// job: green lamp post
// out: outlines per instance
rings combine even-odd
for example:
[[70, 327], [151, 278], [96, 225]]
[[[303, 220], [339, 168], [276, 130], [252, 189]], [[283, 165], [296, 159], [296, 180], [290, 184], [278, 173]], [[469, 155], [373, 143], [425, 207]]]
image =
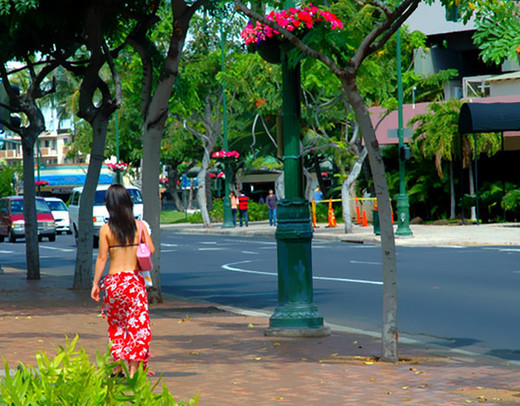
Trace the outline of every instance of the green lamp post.
[[286, 51], [282, 49], [281, 55], [282, 71], [282, 121], [284, 176], [285, 197], [277, 203], [277, 227], [275, 235], [277, 243], [278, 295], [278, 305], [270, 319], [269, 327], [264, 333], [269, 336], [325, 336], [330, 334], [330, 328], [324, 327], [323, 319], [313, 301], [312, 257], [311, 253], [312, 231], [309, 203], [304, 196], [300, 132], [300, 65], [290, 66]]
[[403, 131], [403, 97], [402, 78], [401, 55], [401, 31], [399, 27], [397, 31], [397, 70], [398, 92], [398, 128], [399, 150], [399, 193], [397, 197], [397, 204], [398, 224], [396, 232], [396, 236], [412, 236], [412, 232], [409, 226], [410, 217], [409, 212], [409, 199], [406, 191], [405, 172], [405, 160], [404, 151], [405, 151]]
[[[229, 159], [224, 159], [224, 173], [225, 177], [224, 182], [223, 215], [224, 216], [222, 228], [235, 228], [233, 221], [231, 206], [230, 191], [231, 170], [230, 166]], [[227, 101], [225, 84], [222, 84], [222, 96], [223, 118], [223, 147], [224, 151], [228, 151], [228, 140], [227, 117]], [[221, 48], [221, 67], [223, 73], [225, 70], [225, 32], [223, 29], [223, 22], [220, 26]]]

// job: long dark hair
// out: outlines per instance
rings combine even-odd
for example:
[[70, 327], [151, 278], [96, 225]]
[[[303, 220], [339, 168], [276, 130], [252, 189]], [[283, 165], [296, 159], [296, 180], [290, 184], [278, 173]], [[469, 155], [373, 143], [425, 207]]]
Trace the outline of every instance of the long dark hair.
[[137, 229], [134, 218], [133, 209], [133, 202], [129, 193], [125, 187], [119, 184], [113, 184], [107, 189], [105, 197], [105, 205], [109, 213], [109, 219], [108, 224], [111, 231], [120, 244], [129, 244], [133, 243]]

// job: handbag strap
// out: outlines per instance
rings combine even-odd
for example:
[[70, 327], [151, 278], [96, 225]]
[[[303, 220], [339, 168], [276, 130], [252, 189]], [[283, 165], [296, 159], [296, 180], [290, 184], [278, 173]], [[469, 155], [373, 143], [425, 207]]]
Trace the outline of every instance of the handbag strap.
[[142, 237], [143, 227], [141, 220], [136, 221], [138, 222], [139, 238], [138, 244], [139, 242], [139, 245], [142, 241]]

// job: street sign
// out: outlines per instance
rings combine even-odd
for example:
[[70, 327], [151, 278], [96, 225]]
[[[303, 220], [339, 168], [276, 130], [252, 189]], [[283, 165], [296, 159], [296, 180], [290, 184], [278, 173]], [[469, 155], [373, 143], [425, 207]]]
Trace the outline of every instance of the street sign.
[[[398, 139], [398, 129], [388, 129], [387, 132], [387, 137], [391, 139]], [[411, 139], [413, 135], [413, 129], [409, 128], [403, 128], [403, 139]]]

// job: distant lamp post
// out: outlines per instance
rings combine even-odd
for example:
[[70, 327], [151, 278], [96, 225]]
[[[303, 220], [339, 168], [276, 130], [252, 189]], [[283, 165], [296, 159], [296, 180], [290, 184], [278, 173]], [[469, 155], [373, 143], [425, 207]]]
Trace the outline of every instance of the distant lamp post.
[[[119, 139], [119, 108], [116, 112], [115, 119], [115, 126], [116, 146], [116, 158], [118, 164], [120, 161]], [[116, 182], [117, 184], [121, 184], [121, 171], [117, 171], [115, 172], [116, 176]]]
[[[229, 160], [225, 159], [223, 162], [224, 166], [224, 186], [223, 209], [224, 218], [222, 228], [235, 228], [235, 224], [233, 222], [230, 193], [231, 169]], [[227, 101], [225, 84], [223, 82], [222, 87], [222, 97], [223, 119], [223, 150], [227, 152], [229, 147], [228, 142], [227, 115]], [[222, 72], [225, 72], [225, 32], [223, 28], [223, 24], [222, 21], [220, 26], [221, 48], [221, 68]]]
[[412, 232], [409, 226], [410, 219], [409, 208], [409, 199], [406, 191], [405, 172], [405, 163], [409, 154], [409, 147], [404, 145], [403, 124], [403, 97], [402, 78], [401, 55], [401, 30], [400, 27], [397, 31], [397, 70], [398, 92], [398, 127], [399, 149], [399, 193], [397, 199], [397, 204], [398, 224], [396, 232], [396, 236], [413, 236]]

